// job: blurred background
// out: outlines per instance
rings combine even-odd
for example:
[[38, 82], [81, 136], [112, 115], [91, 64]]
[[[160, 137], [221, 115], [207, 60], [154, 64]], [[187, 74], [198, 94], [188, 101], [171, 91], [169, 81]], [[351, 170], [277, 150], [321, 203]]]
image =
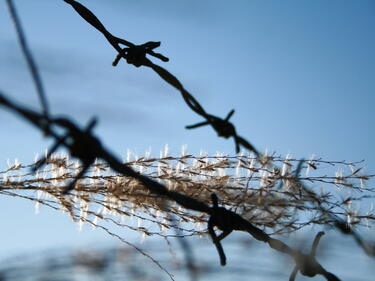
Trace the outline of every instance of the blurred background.
[[[231, 119], [236, 126], [238, 134], [250, 141], [258, 150], [283, 155], [290, 153], [297, 158], [321, 157], [327, 160], [365, 161], [367, 173], [375, 171], [374, 95], [375, 39], [373, 35], [375, 24], [375, 1], [324, 1], [232, 1], [212, 0], [200, 1], [92, 0], [81, 2], [94, 12], [107, 28], [115, 35], [137, 44], [149, 41], [162, 41], [162, 46], [156, 50], [171, 59], [168, 63], [151, 59], [174, 74], [205, 108], [210, 113], [223, 117], [233, 108], [237, 111]], [[183, 126], [202, 121], [184, 103], [179, 93], [148, 68], [137, 68], [122, 62], [115, 68], [110, 64], [117, 54], [101, 34], [88, 24], [64, 1], [39, 0], [35, 1], [15, 1], [29, 42], [41, 72], [53, 113], [71, 116], [83, 125], [94, 115], [100, 119], [95, 131], [105, 145], [123, 158], [130, 149], [134, 155], [143, 155], [147, 150], [156, 155], [168, 143], [171, 154], [179, 155], [182, 145], [186, 144], [190, 154], [213, 153], [235, 154], [233, 140], [220, 139], [210, 127], [186, 131]], [[39, 215], [35, 215], [33, 203], [13, 198], [0, 198], [1, 241], [0, 254], [3, 266], [11, 265], [11, 257], [36, 257], [48, 250], [47, 258], [54, 255], [57, 260], [74, 255], [63, 251], [99, 247], [98, 251], [122, 247], [117, 241], [101, 232], [88, 227], [79, 232], [77, 226], [64, 214], [42, 208]], [[202, 280], [219, 279], [225, 280], [244, 269], [247, 273], [235, 276], [240, 280], [287, 280], [292, 265], [286, 265], [285, 258], [276, 253], [270, 260], [267, 247], [257, 242], [245, 247], [241, 244], [243, 235], [232, 236], [224, 245], [228, 248], [229, 265], [221, 269], [214, 248], [209, 241], [192, 242], [197, 257], [205, 259], [208, 269], [224, 274], [205, 276]], [[0, 89], [17, 102], [39, 109], [39, 102], [4, 1], [0, 5]], [[37, 153], [41, 154], [52, 143], [30, 125], [9, 112], [1, 109], [0, 168], [6, 168], [8, 159], [13, 163], [16, 158], [22, 163], [30, 164]], [[367, 257], [356, 247], [351, 238], [338, 236], [332, 232], [322, 240], [322, 261], [325, 266], [344, 280], [371, 280], [374, 273], [374, 261]], [[168, 246], [156, 251], [146, 240], [142, 246], [153, 254], [168, 253]], [[319, 228], [298, 235], [300, 240], [306, 235], [308, 245]], [[123, 236], [137, 244], [140, 238], [123, 230]], [[366, 231], [368, 239], [375, 239], [374, 230]], [[177, 280], [183, 280], [189, 276], [182, 270]], [[169, 265], [171, 256], [161, 256], [161, 260]], [[163, 275], [155, 265], [152, 274]], [[39, 277], [33, 280], [66, 280]], [[176, 243], [173, 249], [178, 253], [180, 247]], [[325, 280], [318, 277], [313, 280]]]

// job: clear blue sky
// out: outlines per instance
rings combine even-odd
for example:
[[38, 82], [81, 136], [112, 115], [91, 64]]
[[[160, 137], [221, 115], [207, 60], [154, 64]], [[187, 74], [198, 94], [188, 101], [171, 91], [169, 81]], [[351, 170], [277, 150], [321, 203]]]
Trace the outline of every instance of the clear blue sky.
[[[297, 157], [310, 157], [311, 153], [329, 160], [366, 160], [368, 171], [375, 171], [374, 129], [375, 55], [375, 1], [320, 0], [312, 1], [231, 1], [213, 0], [103, 1], [81, 1], [90, 8], [113, 34], [139, 44], [148, 41], [162, 41], [159, 51], [170, 58], [170, 63], [160, 63], [178, 77], [184, 85], [210, 113], [224, 117], [233, 107], [237, 111], [232, 118], [239, 134], [249, 140], [261, 151], [267, 149], [283, 155], [290, 152]], [[122, 62], [115, 69], [110, 65], [116, 54], [102, 35], [81, 19], [65, 1], [40, 0], [36, 1], [15, 1], [44, 80], [52, 112], [72, 116], [83, 124], [95, 115], [100, 121], [96, 131], [106, 145], [121, 156], [129, 149], [141, 154], [150, 147], [155, 154], [168, 142], [172, 151], [179, 152], [182, 144], [187, 144], [191, 154], [200, 151], [234, 153], [233, 141], [220, 138], [208, 127], [187, 131], [183, 126], [201, 121], [184, 103], [179, 93], [147, 68], [136, 68]], [[27, 203], [0, 197], [3, 244], [9, 253], [52, 246], [57, 232], [66, 231], [66, 243], [78, 240], [75, 227], [60, 214], [50, 213], [34, 216], [32, 207]], [[0, 5], [0, 89], [19, 102], [38, 108], [38, 100], [18, 44], [4, 1]], [[4, 167], [7, 159], [18, 158], [25, 162], [31, 162], [35, 153], [42, 152], [50, 143], [36, 130], [13, 115], [1, 109], [0, 167]], [[30, 235], [24, 240], [20, 238], [26, 231]], [[43, 242], [34, 241], [43, 234]], [[101, 233], [89, 236], [100, 239]]]

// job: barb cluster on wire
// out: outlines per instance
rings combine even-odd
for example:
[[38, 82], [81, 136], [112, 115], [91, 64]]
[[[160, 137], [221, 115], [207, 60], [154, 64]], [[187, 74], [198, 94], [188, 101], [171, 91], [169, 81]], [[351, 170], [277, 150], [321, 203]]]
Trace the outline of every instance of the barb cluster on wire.
[[[323, 231], [317, 234], [310, 254], [305, 254], [290, 247], [280, 240], [273, 238], [267, 232], [274, 227], [274, 234], [299, 228], [293, 225], [296, 212], [312, 209], [320, 215], [304, 224], [319, 224], [332, 225], [343, 233], [352, 235], [368, 254], [374, 254], [373, 247], [365, 243], [351, 226], [358, 224], [363, 220], [374, 220], [373, 214], [360, 215], [348, 207], [351, 203], [357, 200], [363, 200], [367, 196], [350, 196], [341, 201], [333, 198], [332, 191], [317, 193], [303, 183], [303, 179], [300, 175], [304, 163], [314, 169], [317, 163], [300, 161], [292, 172], [276, 168], [272, 157], [261, 156], [251, 144], [237, 135], [234, 125], [229, 122], [234, 110], [224, 119], [206, 113], [202, 107], [189, 92], [185, 90], [179, 80], [163, 68], [152, 63], [145, 55], [148, 54], [167, 62], [167, 58], [152, 51], [161, 44], [157, 42], [149, 42], [142, 45], [136, 45], [110, 34], [96, 16], [84, 6], [73, 0], [63, 0], [69, 4], [87, 21], [102, 33], [119, 54], [114, 62], [115, 66], [122, 57], [137, 67], [146, 66], [151, 68], [170, 84], [179, 90], [188, 106], [207, 121], [186, 127], [193, 128], [210, 124], [219, 135], [226, 138], [234, 137], [237, 152], [241, 145], [256, 155], [261, 166], [247, 167], [248, 172], [263, 174], [257, 179], [260, 183], [258, 187], [250, 186], [253, 175], [246, 177], [246, 186], [241, 186], [241, 180], [237, 180], [237, 186], [229, 181], [230, 176], [216, 186], [199, 185], [205, 195], [184, 192], [184, 177], [174, 179], [172, 174], [161, 178], [139, 172], [110, 153], [92, 133], [96, 123], [94, 118], [83, 130], [68, 118], [59, 118], [49, 114], [37, 112], [16, 104], [0, 92], [0, 104], [27, 120], [56, 142], [48, 154], [35, 165], [35, 171], [46, 169], [48, 164], [57, 165], [62, 173], [49, 180], [62, 182], [61, 189], [56, 187], [52, 190], [50, 181], [39, 177], [30, 181], [31, 174], [25, 175], [25, 183], [12, 181], [9, 172], [19, 169], [23, 166], [14, 167], [3, 173], [5, 177], [1, 187], [1, 194], [22, 197], [58, 209], [63, 206], [74, 218], [101, 228], [125, 242], [121, 237], [117, 236], [108, 229], [86, 218], [91, 215], [116, 223], [112, 218], [90, 211], [89, 203], [93, 202], [112, 212], [127, 215], [117, 204], [126, 202], [135, 195], [128, 189], [135, 183], [143, 187], [137, 195], [143, 197], [143, 201], [163, 211], [170, 212], [178, 205], [181, 209], [174, 211], [180, 219], [192, 222], [208, 222], [208, 231], [218, 251], [222, 265], [226, 264], [226, 256], [220, 241], [235, 230], [247, 232], [254, 238], [267, 244], [272, 248], [291, 257], [295, 262], [295, 267], [289, 280], [294, 280], [298, 271], [305, 276], [323, 275], [327, 280], [339, 280], [335, 275], [325, 270], [315, 258], [316, 250]], [[355, 190], [362, 189], [348, 180], [355, 179], [363, 181], [374, 175], [359, 175], [360, 170], [356, 169], [349, 175], [337, 175], [333, 177], [321, 177], [315, 180], [325, 183], [331, 183]], [[68, 162], [62, 159], [52, 160], [53, 153], [62, 147], [67, 149], [70, 155], [80, 160], [79, 165], [73, 172]], [[38, 198], [22, 195], [14, 191], [21, 189], [38, 190], [47, 194], [52, 198]], [[88, 173], [92, 167], [96, 169], [110, 169], [114, 176], [92, 175]], [[151, 221], [156, 218], [143, 209], [147, 216], [140, 219]], [[166, 208], [163, 202], [157, 203], [161, 199], [172, 203]], [[173, 188], [167, 183], [174, 180], [178, 183]], [[245, 195], [245, 200], [235, 200], [236, 192], [238, 197]], [[215, 231], [215, 227], [223, 232], [218, 236]], [[235, 211], [228, 209], [234, 201]], [[201, 169], [193, 175], [200, 178]], [[74, 200], [78, 200], [82, 205], [77, 207]], [[182, 227], [180, 231], [189, 232], [188, 229]], [[265, 213], [273, 218], [273, 224]], [[78, 210], [82, 211], [80, 215], [74, 214]], [[284, 223], [286, 217], [289, 221], [289, 225]], [[173, 227], [167, 222], [164, 227]], [[191, 236], [199, 231], [190, 231]], [[277, 223], [283, 227], [277, 230]], [[147, 236], [152, 234], [142, 230]], [[150, 257], [155, 262], [164, 270], [159, 263]], [[345, 215], [351, 221], [344, 220]], [[127, 46], [121, 49], [120, 44]], [[245, 160], [238, 158], [241, 163]], [[140, 227], [133, 230], [140, 231]], [[17, 22], [17, 17], [12, 18]]]

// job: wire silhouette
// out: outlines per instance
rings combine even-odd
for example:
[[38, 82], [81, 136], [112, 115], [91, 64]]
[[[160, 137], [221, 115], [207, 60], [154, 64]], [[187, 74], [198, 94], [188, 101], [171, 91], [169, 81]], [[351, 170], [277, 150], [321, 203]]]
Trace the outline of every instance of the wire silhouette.
[[[169, 60], [167, 57], [153, 51], [155, 48], [159, 47], [161, 43], [152, 41], [139, 45], [136, 45], [128, 41], [112, 35], [104, 26], [101, 22], [89, 9], [78, 2], [73, 0], [63, 0], [67, 3], [70, 4], [79, 15], [91, 25], [104, 35], [110, 44], [115, 48], [118, 53], [112, 64], [113, 66], [117, 66], [122, 57], [129, 64], [131, 64], [137, 67], [144, 66], [148, 67], [155, 71], [162, 79], [178, 90], [181, 94], [185, 102], [194, 112], [203, 117], [207, 121], [186, 127], [187, 129], [191, 129], [206, 125], [210, 125], [216, 131], [218, 136], [221, 137], [228, 138], [233, 137], [235, 142], [235, 149], [238, 154], [240, 151], [240, 146], [255, 153], [258, 158], [261, 154], [245, 139], [237, 135], [234, 125], [228, 121], [235, 111], [233, 109], [225, 119], [223, 119], [207, 113], [195, 98], [187, 91], [179, 80], [172, 74], [161, 66], [155, 64], [145, 56], [148, 54], [165, 62]], [[123, 48], [119, 45], [124, 45], [127, 47]]]
[[[168, 58], [160, 54], [153, 52], [153, 49], [159, 46], [161, 42], [148, 42], [142, 45], [138, 46], [128, 41], [114, 36], [110, 33], [93, 13], [88, 9], [84, 6], [78, 2], [73, 0], [63, 0], [72, 6], [81, 16], [83, 18], [94, 27], [104, 35], [109, 42], [122, 56], [125, 60], [129, 51], [130, 60], [136, 64], [141, 58], [142, 51], [155, 57], [163, 61], [168, 61]], [[124, 49], [120, 47], [120, 44], [128, 47]]]
[[321, 238], [324, 234], [324, 232], [319, 232], [316, 236], [312, 245], [310, 254], [302, 254], [298, 252], [292, 250], [291, 255], [294, 257], [296, 264], [290, 276], [289, 281], [294, 281], [298, 272], [305, 276], [312, 277], [318, 274], [323, 275], [326, 279], [331, 281], [335, 281], [340, 280], [336, 276], [331, 273], [326, 271], [315, 259], [317, 248]]

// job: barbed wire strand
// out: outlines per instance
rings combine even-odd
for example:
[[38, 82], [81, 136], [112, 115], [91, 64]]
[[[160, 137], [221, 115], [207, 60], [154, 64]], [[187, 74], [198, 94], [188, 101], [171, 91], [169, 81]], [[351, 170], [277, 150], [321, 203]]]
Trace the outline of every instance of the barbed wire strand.
[[[258, 240], [269, 244], [270, 247], [277, 251], [288, 255], [293, 258], [300, 273], [306, 276], [311, 277], [318, 275], [322, 275], [329, 281], [334, 281], [341, 280], [333, 274], [327, 271], [318, 263], [313, 255], [306, 255], [298, 251], [291, 248], [279, 239], [272, 238], [265, 232], [234, 212], [218, 206], [218, 199], [215, 193], [212, 194], [213, 208], [200, 201], [175, 191], [169, 190], [162, 184], [152, 179], [137, 172], [130, 167], [120, 161], [103, 147], [99, 139], [92, 135], [93, 126], [88, 126], [84, 129], [80, 129], [75, 123], [66, 118], [51, 118], [48, 121], [50, 130], [46, 133], [62, 146], [66, 148], [72, 156], [80, 160], [84, 167], [92, 165], [95, 159], [99, 159], [104, 161], [115, 171], [121, 174], [137, 179], [148, 189], [153, 193], [167, 198], [190, 210], [206, 213], [210, 218], [208, 222], [212, 239], [218, 250], [222, 264], [225, 265], [225, 254], [220, 241], [233, 231], [244, 231], [249, 233], [253, 237]], [[26, 119], [39, 129], [43, 130], [43, 124], [46, 122], [44, 116], [30, 109], [18, 105], [8, 99], [0, 91], [0, 104]], [[56, 127], [65, 130], [68, 137], [64, 142], [61, 137], [53, 128]], [[69, 184], [62, 192], [66, 195], [75, 187]], [[218, 237], [213, 229], [215, 226], [223, 231]]]
[[[126, 60], [128, 64], [131, 64], [137, 67], [144, 66], [148, 67], [155, 71], [161, 78], [180, 92], [185, 102], [189, 107], [193, 111], [204, 118], [206, 121], [191, 125], [184, 128], [192, 129], [207, 125], [211, 125], [218, 135], [227, 139], [232, 137], [234, 139], [236, 152], [239, 153], [241, 146], [254, 153], [258, 157], [262, 156], [260, 154], [252, 144], [242, 137], [237, 134], [235, 127], [229, 120], [235, 111], [232, 109], [224, 119], [211, 114], [208, 114], [192, 94], [187, 91], [179, 80], [172, 74], [164, 68], [155, 64], [146, 57], [146, 53], [160, 59], [165, 62], [169, 60], [162, 55], [153, 52], [154, 49], [160, 46], [160, 42], [147, 42], [141, 45], [136, 45], [126, 40], [117, 37], [113, 35], [106, 29], [102, 23], [88, 8], [76, 1], [72, 0], [63, 0], [67, 3], [70, 4], [79, 15], [100, 32], [101, 32], [108, 41], [116, 50], [118, 54], [112, 65], [115, 67], [122, 58]], [[127, 46], [126, 48], [121, 48], [120, 44]]]

